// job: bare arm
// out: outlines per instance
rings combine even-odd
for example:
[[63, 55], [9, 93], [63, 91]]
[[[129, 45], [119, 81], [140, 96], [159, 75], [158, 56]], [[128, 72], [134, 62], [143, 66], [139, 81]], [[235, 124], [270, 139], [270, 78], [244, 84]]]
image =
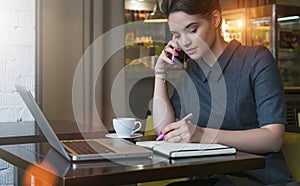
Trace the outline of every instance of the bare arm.
[[184, 142], [217, 143], [237, 148], [238, 150], [250, 152], [255, 153], [259, 153], [276, 152], [280, 150], [283, 140], [284, 124], [271, 124], [255, 129], [233, 131], [231, 130], [223, 130], [208, 128], [204, 128], [185, 122], [178, 121], [171, 124], [164, 128], [163, 132], [166, 133], [165, 140], [171, 142]]
[[169, 99], [169, 97], [167, 89], [167, 85], [165, 81], [166, 77], [167, 70], [168, 66], [175, 64], [168, 58], [167, 53], [169, 54], [173, 54], [175, 52], [173, 48], [178, 45], [172, 40], [168, 43], [168, 44], [166, 48], [164, 50], [160, 55], [157, 61], [155, 68], [155, 84], [154, 88], [153, 105], [153, 118], [154, 126], [156, 133], [160, 133], [167, 125], [175, 121], [175, 114]]
[[166, 125], [175, 121], [175, 118], [174, 111], [169, 100], [167, 89], [167, 86], [163, 78], [165, 78], [160, 76], [162, 75], [156, 75], [155, 80], [154, 94], [153, 103], [153, 121], [155, 130], [158, 134]]
[[256, 129], [237, 131], [230, 131], [220, 130], [215, 140], [215, 142], [234, 147], [240, 150], [245, 151], [256, 153], [276, 152], [280, 150], [282, 143], [283, 139], [284, 125], [280, 124], [270, 124]]

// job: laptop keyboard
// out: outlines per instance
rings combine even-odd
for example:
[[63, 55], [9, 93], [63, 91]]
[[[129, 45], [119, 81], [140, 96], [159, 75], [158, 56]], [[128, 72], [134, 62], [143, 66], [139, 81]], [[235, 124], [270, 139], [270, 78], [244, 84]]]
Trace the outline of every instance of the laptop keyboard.
[[76, 153], [81, 154], [93, 154], [114, 153], [114, 151], [103, 145], [95, 141], [91, 140], [89, 141], [68, 141], [62, 142], [66, 145], [76, 152]]

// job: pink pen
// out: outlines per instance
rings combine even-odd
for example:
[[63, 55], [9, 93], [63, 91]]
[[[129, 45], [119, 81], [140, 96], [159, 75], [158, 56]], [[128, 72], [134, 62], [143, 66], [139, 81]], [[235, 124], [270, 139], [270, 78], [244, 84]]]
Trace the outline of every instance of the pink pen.
[[[187, 120], [188, 119], [192, 117], [193, 115], [194, 114], [190, 113], [189, 114], [185, 116], [185, 117], [180, 120], [181, 121]], [[156, 141], [160, 141], [164, 138], [165, 134], [163, 133], [161, 133], [156, 139]]]
[[160, 141], [164, 138], [165, 134], [163, 133], [161, 133], [156, 139], [156, 141]]

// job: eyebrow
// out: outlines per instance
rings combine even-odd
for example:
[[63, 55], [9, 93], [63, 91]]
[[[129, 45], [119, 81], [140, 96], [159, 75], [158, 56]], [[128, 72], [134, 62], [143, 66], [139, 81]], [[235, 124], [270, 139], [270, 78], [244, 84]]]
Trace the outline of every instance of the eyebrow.
[[[196, 24], [198, 24], [198, 22], [193, 22], [189, 24], [184, 27], [184, 30], [187, 29], [192, 26]], [[179, 33], [175, 31], [171, 31], [170, 29], [171, 34], [177, 33]]]

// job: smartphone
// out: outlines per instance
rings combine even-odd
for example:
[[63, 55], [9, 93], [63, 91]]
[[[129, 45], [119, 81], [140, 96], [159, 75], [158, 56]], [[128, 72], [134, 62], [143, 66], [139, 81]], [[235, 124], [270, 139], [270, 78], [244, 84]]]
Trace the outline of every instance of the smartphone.
[[176, 57], [176, 56], [173, 57], [172, 55], [172, 58], [175, 64], [177, 64], [179, 68], [183, 68], [184, 64], [184, 62], [188, 59], [188, 55], [182, 50], [179, 52], [179, 56]]

